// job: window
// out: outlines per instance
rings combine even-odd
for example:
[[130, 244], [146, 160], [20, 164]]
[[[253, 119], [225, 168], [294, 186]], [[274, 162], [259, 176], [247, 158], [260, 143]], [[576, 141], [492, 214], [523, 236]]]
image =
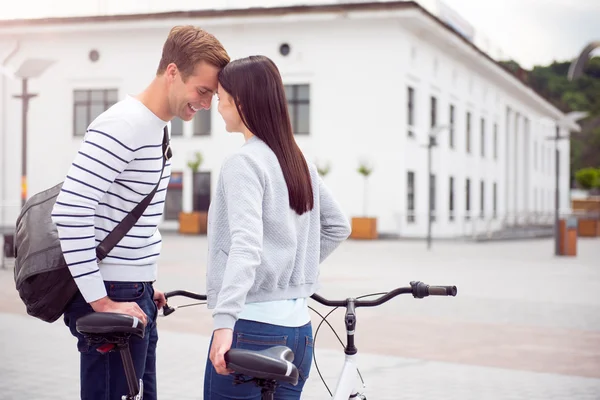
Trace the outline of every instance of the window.
[[494, 123], [493, 130], [493, 156], [496, 161], [498, 157], [498, 127], [497, 123]]
[[182, 211], [183, 195], [183, 171], [172, 170], [168, 185], [168, 189], [166, 193], [164, 209], [164, 219], [168, 221], [173, 220], [178, 220], [178, 214]]
[[429, 199], [429, 207], [431, 216], [431, 220], [434, 221], [436, 220], [436, 175], [431, 173], [430, 178]]
[[407, 176], [407, 222], [411, 223], [415, 223], [415, 175], [413, 171], [408, 171]]
[[542, 173], [546, 172], [545, 157], [544, 158], [545, 152], [545, 150], [543, 145], [544, 144], [540, 145], [541, 167], [540, 169]]
[[481, 117], [480, 124], [480, 144], [481, 158], [485, 157], [485, 119]]
[[308, 84], [304, 84], [300, 85], [285, 85], [285, 91], [292, 128], [293, 134], [304, 135], [308, 135], [310, 130], [310, 88]]
[[465, 212], [466, 210], [465, 217], [466, 219], [470, 219], [470, 179], [466, 178], [465, 197]]
[[452, 221], [454, 220], [454, 178], [450, 176], [449, 181], [449, 220]]
[[497, 218], [497, 184], [495, 181], [493, 184], [493, 217], [494, 219]]
[[467, 111], [466, 116], [466, 149], [467, 153], [471, 153], [471, 113]]
[[74, 136], [84, 136], [90, 123], [97, 117], [118, 101], [118, 89], [88, 89], [84, 90], [73, 90], [74, 107], [73, 122]]
[[449, 116], [450, 121], [449, 122], [449, 146], [450, 148], [454, 148], [454, 137], [455, 117], [455, 109], [454, 105], [450, 105]]
[[171, 136], [183, 136], [183, 121], [178, 117], [176, 117], [171, 120]]
[[197, 111], [194, 117], [193, 122], [193, 136], [205, 136], [211, 134], [211, 110], [202, 109]]
[[480, 219], [483, 219], [485, 214], [485, 185], [483, 180], [481, 181], [480, 182]]
[[431, 128], [435, 127], [436, 126], [437, 118], [437, 100], [435, 96], [431, 96], [431, 109], [430, 124]]
[[407, 87], [407, 124], [408, 126], [407, 133], [410, 138], [415, 136], [414, 132], [415, 120], [415, 93], [413, 87]]

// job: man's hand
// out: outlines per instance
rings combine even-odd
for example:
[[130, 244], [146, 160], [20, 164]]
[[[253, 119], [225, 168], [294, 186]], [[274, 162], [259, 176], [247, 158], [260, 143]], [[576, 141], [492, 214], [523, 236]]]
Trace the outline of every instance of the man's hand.
[[159, 310], [166, 304], [166, 298], [163, 292], [162, 292], [155, 290], [155, 292], [153, 298], [153, 299]]
[[227, 369], [224, 358], [224, 354], [231, 348], [233, 336], [233, 331], [230, 329], [216, 329], [213, 334], [213, 339], [209, 357], [217, 373], [223, 375], [229, 375], [232, 371]]
[[108, 312], [125, 314], [133, 316], [138, 318], [145, 326], [147, 322], [147, 316], [139, 306], [136, 302], [116, 302], [112, 300], [107, 296], [102, 298], [92, 302], [90, 304], [94, 311], [99, 312]]

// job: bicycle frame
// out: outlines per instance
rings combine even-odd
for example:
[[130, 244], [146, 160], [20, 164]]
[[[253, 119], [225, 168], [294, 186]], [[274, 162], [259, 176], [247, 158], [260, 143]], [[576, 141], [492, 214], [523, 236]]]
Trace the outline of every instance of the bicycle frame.
[[357, 355], [346, 355], [344, 363], [336, 385], [336, 388], [332, 400], [347, 400], [355, 397], [358, 393], [355, 385], [358, 378], [358, 372], [356, 359]]

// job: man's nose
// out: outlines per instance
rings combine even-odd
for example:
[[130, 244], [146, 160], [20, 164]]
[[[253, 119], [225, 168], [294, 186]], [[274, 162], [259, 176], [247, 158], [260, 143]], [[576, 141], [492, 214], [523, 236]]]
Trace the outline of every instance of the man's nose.
[[202, 99], [200, 103], [202, 109], [209, 110], [211, 105], [211, 99]]

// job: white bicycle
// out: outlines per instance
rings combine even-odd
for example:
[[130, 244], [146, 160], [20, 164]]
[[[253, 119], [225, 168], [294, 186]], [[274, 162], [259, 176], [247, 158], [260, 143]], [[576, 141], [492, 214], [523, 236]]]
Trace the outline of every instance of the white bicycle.
[[[357, 385], [359, 374], [356, 357], [358, 351], [355, 345], [355, 336], [357, 319], [356, 308], [378, 306], [401, 294], [412, 294], [414, 298], [423, 298], [429, 296], [457, 296], [457, 286], [431, 286], [419, 281], [412, 281], [409, 287], [401, 287], [386, 293], [377, 293], [344, 300], [331, 301], [315, 294], [310, 298], [324, 305], [335, 308], [324, 317], [313, 309], [322, 319], [315, 332], [313, 342], [315, 346], [318, 332], [323, 322], [327, 323], [327, 317], [340, 306], [346, 308], [345, 317], [345, 326], [347, 339], [345, 344], [339, 339], [343, 346], [346, 357], [337, 381], [335, 392], [332, 394], [322, 377], [323, 381], [333, 400], [366, 400], [365, 394], [358, 391]], [[292, 350], [285, 346], [275, 346], [266, 350], [256, 351], [241, 349], [230, 349], [225, 356], [226, 364], [235, 374], [235, 384], [253, 383], [260, 387], [262, 400], [273, 400], [279, 382], [285, 382], [296, 386], [299, 377], [298, 370], [293, 363], [294, 357]], [[103, 352], [118, 351], [121, 355], [130, 393], [123, 396], [121, 400], [143, 400], [143, 384], [141, 379], [137, 380], [129, 348], [129, 339], [133, 334], [143, 338], [145, 327], [136, 318], [123, 314], [93, 312], [79, 319], [76, 325], [79, 332], [83, 334], [91, 344], [100, 344], [98, 351]], [[181, 296], [206, 302], [206, 295], [180, 290], [165, 293], [166, 299]], [[162, 315], [167, 316], [179, 308], [206, 303], [194, 303], [174, 307], [164, 306]], [[374, 300], [360, 300], [370, 296], [381, 296]], [[316, 361], [316, 352], [312, 352], [315, 365], [320, 375]]]

